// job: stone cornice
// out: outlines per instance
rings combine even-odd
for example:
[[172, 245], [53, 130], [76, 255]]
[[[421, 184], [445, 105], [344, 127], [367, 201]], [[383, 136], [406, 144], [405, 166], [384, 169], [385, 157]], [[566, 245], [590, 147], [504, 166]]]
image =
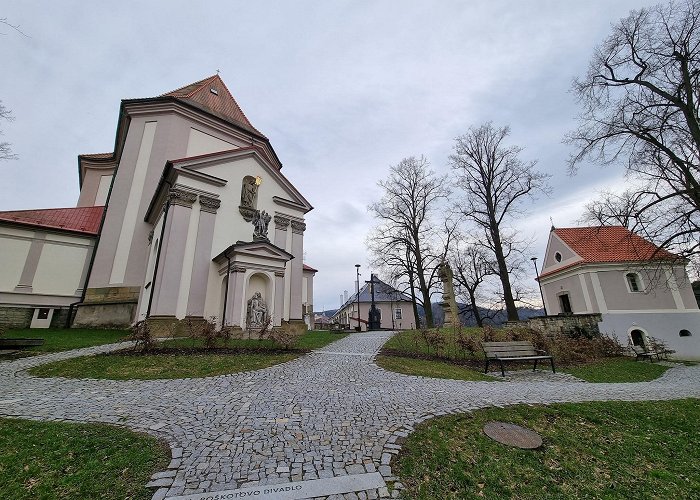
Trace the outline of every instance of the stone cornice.
[[298, 234], [303, 234], [303, 233], [306, 229], [306, 224], [302, 222], [295, 221], [291, 221], [292, 232]]
[[174, 188], [169, 190], [169, 200], [171, 205], [177, 205], [186, 207], [191, 208], [194, 203], [197, 199], [197, 195], [194, 193], [186, 191], [181, 189], [176, 189]]
[[278, 229], [286, 231], [288, 226], [290, 225], [290, 219], [279, 215], [274, 215], [275, 228]]
[[201, 211], [211, 213], [216, 213], [222, 202], [219, 199], [208, 196], [203, 195], [199, 195], [200, 209]]

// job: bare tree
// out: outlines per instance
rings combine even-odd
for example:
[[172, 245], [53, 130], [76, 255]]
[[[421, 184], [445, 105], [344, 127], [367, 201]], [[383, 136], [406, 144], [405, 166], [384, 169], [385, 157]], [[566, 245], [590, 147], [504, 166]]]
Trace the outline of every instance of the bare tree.
[[587, 203], [584, 207], [584, 212], [579, 221], [585, 224], [606, 226], [619, 225], [632, 230], [640, 226], [648, 226], [652, 215], [642, 213], [642, 208], [646, 206], [649, 201], [642, 190], [636, 189], [628, 189], [619, 194], [609, 190], [602, 190], [597, 198]]
[[[494, 263], [489, 259], [489, 255], [484, 247], [471, 242], [464, 243], [458, 242], [450, 252], [450, 258], [454, 273], [454, 282], [457, 294], [464, 297], [468, 302], [465, 312], [472, 316], [479, 327], [483, 326], [482, 309], [479, 304], [483, 304], [486, 300], [483, 290], [485, 283], [489, 277], [494, 275]], [[498, 310], [489, 309], [491, 318]]]
[[509, 133], [509, 127], [494, 127], [490, 122], [477, 127], [471, 127], [467, 133], [457, 138], [454, 148], [454, 153], [450, 157], [450, 163], [456, 175], [457, 183], [465, 193], [463, 202], [458, 209], [469, 220], [484, 230], [486, 237], [484, 243], [494, 255], [496, 270], [501, 282], [504, 302], [508, 320], [518, 320], [518, 314], [512, 289], [508, 257], [513, 254], [515, 238], [503, 238], [507, 232], [507, 225], [514, 216], [522, 213], [521, 202], [541, 190], [546, 189], [547, 175], [538, 172], [534, 169], [536, 162], [524, 162], [519, 158], [522, 148], [515, 146], [506, 146], [504, 142]]
[[418, 302], [423, 306], [427, 325], [431, 328], [434, 324], [431, 305], [431, 296], [437, 280], [436, 268], [446, 251], [447, 241], [437, 248], [435, 242], [440, 240], [440, 232], [436, 223], [437, 209], [449, 192], [445, 177], [437, 176], [429, 167], [429, 163], [423, 156], [406, 158], [391, 168], [389, 178], [377, 183], [385, 191], [380, 201], [369, 205], [368, 209], [377, 218], [378, 223], [368, 238], [368, 244], [375, 263], [389, 268], [394, 279], [405, 280], [414, 301], [414, 312], [418, 318]]
[[[13, 153], [11, 147], [10, 143], [6, 142], [0, 142], [0, 160], [10, 160], [17, 159], [17, 155]], [[11, 111], [4, 106], [0, 100], [0, 119], [10, 122], [14, 120], [14, 118]], [[0, 135], [2, 135], [2, 131], [0, 129]]]
[[668, 229], [656, 244], [687, 255], [697, 252], [700, 228], [700, 122], [697, 115], [700, 98], [700, 3], [692, 0], [683, 0], [634, 11], [614, 25], [611, 33], [595, 51], [586, 76], [573, 81], [573, 91], [582, 107], [578, 128], [567, 136], [567, 140], [578, 148], [569, 161], [572, 173], [586, 158], [606, 164], [622, 162], [630, 174], [648, 187], [640, 192], [646, 202], [637, 211], [653, 210], [664, 216], [663, 225]]

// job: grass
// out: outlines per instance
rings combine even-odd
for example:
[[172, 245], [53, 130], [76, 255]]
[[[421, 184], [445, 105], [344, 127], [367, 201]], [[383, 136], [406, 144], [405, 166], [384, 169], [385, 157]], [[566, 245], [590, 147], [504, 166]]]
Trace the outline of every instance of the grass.
[[[605, 402], [553, 405], [549, 407], [516, 406], [503, 409], [486, 409], [463, 415], [442, 417], [423, 423], [406, 440], [393, 468], [407, 488], [403, 497], [411, 499], [526, 498], [551, 499], [603, 498], [610, 499], [645, 498], [700, 498], [700, 435], [697, 431], [697, 422], [700, 417], [700, 399], [658, 402]], [[482, 426], [490, 420], [507, 421], [533, 429], [542, 436], [544, 444], [539, 450], [523, 450], [503, 445], [485, 437]]]
[[150, 499], [154, 492], [144, 487], [152, 474], [167, 467], [170, 457], [169, 448], [154, 438], [124, 429], [100, 424], [79, 424], [60, 422], [38, 422], [0, 418], [0, 498], [17, 500], [41, 498], [76, 499], [98, 498], [103, 499]]
[[641, 382], [653, 380], [661, 376], [669, 367], [646, 361], [635, 361], [630, 358], [609, 358], [578, 366], [568, 367], [561, 370], [565, 372], [587, 381], [597, 383], [614, 383]]
[[394, 356], [378, 356], [375, 361], [377, 365], [387, 370], [408, 375], [413, 375], [436, 378], [472, 381], [496, 381], [497, 379], [485, 375], [470, 368], [451, 363], [433, 360], [427, 360]]
[[35, 354], [39, 354], [62, 351], [118, 342], [129, 335], [129, 331], [125, 330], [70, 329], [23, 329], [21, 330], [12, 330], [5, 333], [2, 338], [41, 338], [45, 339], [44, 345], [23, 349], [22, 353]]
[[[328, 332], [310, 331], [301, 336], [293, 351], [281, 351], [269, 340], [230, 340], [226, 347], [260, 349], [256, 352], [217, 352], [217, 351], [189, 353], [185, 352], [170, 352], [135, 355], [128, 353], [116, 353], [74, 358], [38, 366], [29, 371], [32, 375], [43, 377], [86, 378], [121, 380], [138, 379], [145, 380], [208, 377], [261, 369], [289, 361], [298, 357], [309, 349], [320, 347], [345, 336]], [[162, 342], [162, 346], [179, 348], [201, 347], [203, 343], [199, 339], [181, 338]], [[265, 349], [277, 349], [266, 353]]]
[[[435, 348], [428, 345], [419, 330], [407, 330], [401, 331], [394, 335], [383, 347], [388, 350], [402, 352], [407, 354], [422, 355], [434, 355], [438, 354], [443, 357], [453, 359], [461, 359], [465, 358], [465, 353], [456, 344], [455, 340], [457, 336], [455, 330], [451, 328], [442, 328], [438, 330], [445, 337], [445, 346], [437, 352]], [[479, 337], [482, 329], [478, 327], [464, 327], [461, 332], [467, 336]], [[482, 352], [477, 352], [477, 357], [483, 358]]]

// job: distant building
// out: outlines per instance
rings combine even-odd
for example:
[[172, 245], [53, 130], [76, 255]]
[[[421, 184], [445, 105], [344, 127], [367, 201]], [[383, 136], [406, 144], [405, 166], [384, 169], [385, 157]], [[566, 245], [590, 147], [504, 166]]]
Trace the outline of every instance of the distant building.
[[553, 228], [550, 235], [539, 280], [548, 315], [565, 314], [601, 313], [600, 331], [616, 336], [623, 343], [648, 344], [650, 336], [665, 341], [668, 348], [676, 351], [676, 357], [686, 359], [700, 359], [700, 311], [685, 269], [684, 261], [621, 226], [602, 226], [598, 227]]
[[269, 321], [278, 326], [283, 321], [313, 323], [313, 278], [316, 270], [303, 266], [305, 216], [313, 207], [281, 172], [282, 165], [268, 138], [252, 125], [219, 76], [215, 75], [156, 97], [121, 101], [113, 152], [78, 156], [80, 194], [76, 208], [0, 212], [0, 323], [12, 326], [45, 326], [64, 322], [70, 309], [76, 312], [74, 325], [84, 327], [124, 327], [141, 318], [163, 326], [180, 319], [216, 317], [219, 323], [241, 328], [258, 327]]
[[[388, 284], [375, 277], [374, 291], [376, 308], [380, 311], [380, 327], [384, 329], [403, 330], [416, 328], [417, 322], [414, 315], [412, 303], [410, 297], [406, 294], [397, 290]], [[349, 297], [333, 316], [331, 320], [354, 330], [358, 324], [358, 318], [362, 331], [366, 331], [372, 298], [372, 290], [368, 282], [359, 291], [359, 315], [358, 311], [358, 297], [356, 293]]]

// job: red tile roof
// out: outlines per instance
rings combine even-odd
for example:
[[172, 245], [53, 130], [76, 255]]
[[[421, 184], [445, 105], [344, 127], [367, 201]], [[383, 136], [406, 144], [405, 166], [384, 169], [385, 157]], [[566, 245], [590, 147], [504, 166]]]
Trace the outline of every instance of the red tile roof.
[[581, 258], [581, 260], [560, 268], [541, 274], [541, 278], [581, 264], [590, 263], [608, 263], [648, 261], [654, 259], [677, 259], [678, 256], [659, 247], [622, 226], [595, 226], [591, 227], [556, 228], [552, 231]]
[[303, 264], [303, 270], [308, 271], [314, 272], [318, 272], [318, 270], [311, 267], [305, 264]]
[[224, 83], [218, 75], [212, 76], [164, 94], [162, 96], [174, 97], [204, 109], [226, 120], [235, 122], [253, 131], [265, 139], [265, 136], [252, 125]]
[[5, 221], [19, 224], [63, 230], [93, 235], [97, 235], [104, 210], [103, 206], [64, 208], [11, 211], [6, 211], [0, 212], [0, 221]]

